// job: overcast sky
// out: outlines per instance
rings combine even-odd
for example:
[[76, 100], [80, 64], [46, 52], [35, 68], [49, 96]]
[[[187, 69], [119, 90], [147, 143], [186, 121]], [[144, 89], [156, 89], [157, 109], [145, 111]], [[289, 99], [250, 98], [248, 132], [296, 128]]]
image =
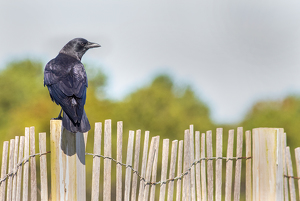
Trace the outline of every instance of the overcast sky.
[[63, 45], [73, 38], [78, 37], [83, 37], [91, 41], [101, 44], [101, 48], [90, 50], [83, 58], [83, 63], [91, 63], [101, 66], [109, 78], [107, 92], [110, 98], [120, 99], [136, 89], [148, 84], [155, 75], [165, 72], [170, 73], [178, 83], [190, 84], [201, 99], [207, 103], [211, 110], [213, 120], [219, 123], [230, 123], [240, 121], [248, 110], [257, 100], [282, 98], [289, 94], [300, 94], [300, 2], [248, 1], [207, 1], [153, 0], [149, 1], [129, 0], [124, 1], [108, 0], [87, 1], [77, 0], [70, 0], [35, 1], [31, 0], [19, 1], [0, 0], [0, 34], [1, 38], [0, 59], [0, 65], [3, 66], [14, 59], [35, 58], [46, 62], [56, 56]]

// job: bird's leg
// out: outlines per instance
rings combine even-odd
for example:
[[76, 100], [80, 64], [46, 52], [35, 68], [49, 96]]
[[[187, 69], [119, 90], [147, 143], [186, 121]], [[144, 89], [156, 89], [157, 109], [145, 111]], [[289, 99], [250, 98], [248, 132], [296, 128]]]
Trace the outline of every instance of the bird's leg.
[[62, 118], [61, 114], [62, 112], [62, 108], [57, 118], [51, 118], [54, 120], [61, 120]]

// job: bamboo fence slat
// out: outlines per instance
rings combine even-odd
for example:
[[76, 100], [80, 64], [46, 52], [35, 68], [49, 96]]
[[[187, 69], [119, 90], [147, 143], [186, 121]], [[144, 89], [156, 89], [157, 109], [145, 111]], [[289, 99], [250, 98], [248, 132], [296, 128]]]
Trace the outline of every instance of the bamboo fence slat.
[[[185, 129], [184, 142], [184, 159], [183, 168], [183, 172], [187, 172], [190, 166], [190, 136], [188, 128], [186, 131]], [[184, 201], [189, 201], [191, 197], [190, 192], [190, 181], [191, 177], [190, 176], [190, 172], [184, 177], [183, 178], [183, 182], [182, 199]]]
[[[299, 147], [295, 149], [295, 155], [296, 163], [297, 173], [297, 177], [298, 177], [300, 178], [300, 147]], [[298, 191], [299, 201], [300, 199], [300, 180], [299, 178], [298, 180]]]
[[[29, 160], [24, 162], [23, 179], [23, 192], [22, 201], [28, 201], [28, 187], [29, 169]], [[25, 130], [25, 142], [24, 153], [24, 157], [26, 160], [29, 156], [29, 127], [26, 127]]]
[[[48, 191], [47, 174], [47, 158], [46, 154], [40, 156], [40, 175], [41, 193], [41, 201], [48, 201]], [[39, 133], [39, 152], [42, 153], [46, 153], [46, 133]]]
[[[225, 201], [231, 201], [232, 182], [232, 171], [233, 161], [229, 159], [227, 159], [226, 164], [226, 175], [225, 192]], [[229, 130], [228, 142], [227, 149], [227, 158], [232, 158], [233, 156], [233, 152], [234, 134], [234, 130]]]
[[[172, 140], [171, 155], [170, 168], [169, 175], [169, 179], [171, 179], [175, 177], [176, 160], [177, 155], [178, 141], [179, 140], [174, 140], [173, 142]], [[168, 185], [168, 192], [167, 201], [171, 201], [173, 200], [174, 190], [174, 181], [170, 181]]]
[[[145, 132], [144, 141], [144, 146], [142, 159], [141, 176], [143, 178], [145, 178], [146, 174], [147, 158], [149, 142], [149, 131], [147, 131]], [[142, 201], [143, 200], [144, 188], [145, 181], [144, 180], [140, 180], [139, 192], [138, 201]]]
[[[7, 173], [7, 165], [8, 151], [9, 141], [4, 141], [3, 144], [2, 160], [1, 173], [1, 179], [4, 178]], [[1, 189], [0, 194], [0, 200], [3, 201], [5, 200], [5, 194], [6, 190], [5, 192], [6, 186], [6, 180], [5, 180], [3, 181], [2, 181], [0, 185]]]
[[[207, 196], [206, 181], [206, 162], [207, 161], [203, 160], [201, 162], [201, 178], [202, 194], [202, 200], [205, 201], [207, 200]], [[201, 136], [201, 158], [205, 158], [205, 133], [202, 133]]]
[[251, 164], [251, 158], [248, 157], [251, 157], [251, 131], [247, 130], [249, 131], [246, 131], [246, 201], [251, 201], [252, 199], [252, 183]]
[[[153, 166], [153, 163], [155, 155], [156, 149], [156, 145], [157, 137], [152, 137], [149, 151], [149, 155], [147, 163], [146, 172], [145, 183], [150, 182], [151, 175], [151, 171]], [[149, 185], [145, 185], [144, 190], [143, 201], [148, 201], [149, 195]]]
[[[195, 201], [196, 200], [195, 193], [195, 166], [192, 166], [190, 172], [190, 187], [191, 201]], [[195, 159], [194, 152], [194, 126], [192, 125], [191, 124], [189, 128], [190, 140], [190, 164], [192, 164], [193, 163]]]
[[[288, 178], [286, 177], [284, 177], [284, 197], [286, 201], [290, 200], [289, 199], [288, 181]], [[283, 150], [284, 152], [283, 157], [284, 155], [283, 160], [283, 171], [284, 175], [287, 175], [287, 165], [285, 153], [285, 147]], [[286, 135], [284, 132], [284, 138], [283, 147], [284, 147], [288, 146], [286, 144]]]
[[[13, 170], [14, 154], [15, 139], [11, 139], [10, 142], [10, 147], [9, 158], [8, 169], [8, 173], [11, 173]], [[12, 179], [13, 179], [12, 177], [8, 177], [7, 188], [7, 199], [5, 200], [10, 201], [11, 201], [12, 197]]]
[[[209, 200], [213, 200], [214, 185], [213, 180], [213, 160], [208, 160], [207, 163], [207, 190], [208, 188], [207, 199]], [[212, 131], [207, 131], [206, 135], [207, 153], [207, 157], [209, 158], [213, 157], [212, 139]]]
[[[196, 165], [196, 189], [197, 197], [197, 201], [201, 201], [201, 178], [200, 173], [201, 175], [200, 170], [200, 163], [199, 161]], [[195, 133], [195, 160], [197, 160], [197, 162], [200, 158], [200, 133], [201, 132], [197, 131]]]
[[[117, 161], [122, 162], [122, 153], [123, 144], [122, 146], [123, 140], [123, 123], [124, 122], [121, 121], [117, 122]], [[117, 201], [121, 201], [123, 200], [122, 193], [122, 166], [121, 164], [117, 164], [116, 167], [116, 199]]]
[[[217, 201], [221, 201], [222, 193], [222, 159], [217, 159], [216, 162], [216, 183], [215, 200]], [[223, 133], [223, 129], [221, 128], [217, 128], [216, 133], [216, 157], [222, 157], [223, 144], [222, 142], [223, 138], [222, 137]]]
[[[111, 160], [109, 159], [104, 159], [104, 173], [103, 178], [104, 176], [103, 189], [103, 200], [108, 201], [112, 200], [111, 199]], [[110, 157], [112, 156], [112, 152], [111, 145], [112, 147], [111, 136], [111, 120], [105, 120], [104, 135], [104, 155], [108, 157]]]
[[[157, 139], [155, 149], [155, 155], [153, 165], [152, 173], [152, 177], [151, 182], [154, 183], [156, 182], [157, 172], [158, 157], [159, 149], [159, 144], [160, 136], [156, 136]], [[153, 201], [155, 200], [155, 197], [156, 185], [151, 185], [150, 194], [150, 199], [148, 200]]]
[[[169, 148], [169, 139], [164, 139], [163, 142], [162, 155], [162, 159], [161, 176], [161, 182], [166, 181], [167, 175], [168, 162]], [[165, 199], [166, 185], [167, 185], [166, 183], [162, 183], [160, 186], [160, 190], [159, 201], [164, 201]]]
[[[141, 130], [137, 130], [136, 133], [136, 141], [135, 145], [134, 162], [134, 169], [137, 171], [139, 171], [139, 162], [140, 146], [141, 134]], [[138, 177], [136, 173], [133, 174], [132, 183], [132, 188], [131, 197], [131, 201], [136, 201], [137, 190], [138, 182]]]
[[[180, 176], [182, 172], [182, 166], [183, 150], [183, 140], [180, 140], [179, 142], [178, 155], [177, 172], [177, 176]], [[181, 183], [181, 179], [178, 179], [176, 183], [176, 201], [180, 201], [181, 199], [181, 187], [182, 189]]]
[[[133, 149], [134, 137], [134, 131], [130, 130], [129, 133], [128, 141], [127, 152], [126, 165], [128, 166], [132, 166]], [[125, 181], [125, 188], [124, 197], [124, 201], [129, 201], [130, 199], [130, 195], [131, 177], [131, 170], [130, 168], [126, 168]]]
[[[36, 171], [36, 159], [35, 157], [31, 157], [30, 160], [30, 187], [31, 185], [30, 192], [31, 192], [30, 196], [30, 200], [33, 201], [37, 201], [37, 188]], [[34, 127], [30, 127], [30, 155], [34, 155], [36, 153], [35, 150], [35, 129]]]
[[[291, 158], [290, 147], [287, 146], [286, 149], [287, 169], [288, 175], [293, 177], [293, 171], [292, 162]], [[296, 201], [295, 187], [294, 180], [293, 178], [289, 178], [290, 194], [290, 200], [292, 201]]]
[[[19, 168], [17, 172], [17, 182], [16, 197], [16, 201], [20, 201], [21, 199], [21, 187], [22, 173], [22, 169], [23, 165], [19, 166]], [[23, 153], [24, 149], [25, 137], [23, 136], [20, 137], [20, 141], [19, 154], [18, 163], [21, 163], [23, 159]]]
[[[100, 174], [100, 166], [101, 160], [100, 162], [100, 157], [93, 157], [93, 170], [92, 181], [92, 185], [91, 200], [94, 201], [98, 201], [99, 199], [99, 192]], [[101, 146], [102, 128], [102, 124], [101, 122], [97, 122], [96, 124], [95, 122], [94, 135], [94, 154], [96, 154], [100, 155], [101, 153]]]
[[[17, 167], [18, 157], [19, 140], [19, 136], [15, 136], [14, 154], [13, 170], [15, 172]], [[12, 190], [12, 201], [15, 201], [16, 199], [16, 190], [17, 184], [16, 186], [17, 179], [17, 175], [15, 174], [11, 177], [13, 177]]]
[[[242, 161], [243, 160], [239, 159], [236, 160], [235, 176], [234, 193], [234, 201], [239, 201], [240, 199], [240, 191], [241, 179], [241, 175]], [[236, 156], [239, 158], [243, 157], [242, 156], [243, 136], [243, 129], [242, 127], [238, 127], [237, 130], [237, 147]]]

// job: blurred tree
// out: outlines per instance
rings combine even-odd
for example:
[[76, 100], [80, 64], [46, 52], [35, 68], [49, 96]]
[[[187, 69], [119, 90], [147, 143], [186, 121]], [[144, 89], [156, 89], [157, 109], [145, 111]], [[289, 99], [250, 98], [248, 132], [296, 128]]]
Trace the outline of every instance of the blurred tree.
[[[43, 81], [42, 62], [33, 62], [29, 60], [26, 60], [18, 62], [13, 62], [7, 65], [7, 67], [0, 72], [0, 98], [0, 132], [6, 135], [1, 134], [1, 138], [9, 139], [13, 136], [23, 134], [25, 125], [34, 125], [34, 117], [39, 122], [46, 113], [40, 113], [41, 109], [38, 104], [39, 100], [47, 94], [43, 90]], [[40, 124], [36, 126], [40, 127]], [[42, 107], [46, 107], [46, 105]]]
[[126, 127], [132, 129], [137, 129], [148, 130], [151, 132], [152, 136], [159, 135], [163, 138], [182, 139], [184, 131], [191, 124], [199, 125], [200, 130], [210, 129], [213, 125], [209, 117], [209, 110], [207, 106], [198, 99], [190, 87], [182, 88], [175, 87], [171, 78], [167, 75], [158, 75], [150, 85], [142, 88], [131, 94], [122, 101], [118, 103], [118, 107], [115, 113], [116, 119], [126, 121]]
[[299, 136], [300, 128], [300, 122], [299, 124], [300, 116], [300, 97], [294, 96], [289, 96], [283, 100], [273, 101], [262, 101], [255, 104], [246, 116], [241, 124], [245, 129], [250, 130], [253, 128], [262, 127], [267, 127], [284, 128], [284, 130], [287, 134], [287, 145], [291, 147], [292, 156], [294, 153], [294, 149], [300, 146], [300, 134]]

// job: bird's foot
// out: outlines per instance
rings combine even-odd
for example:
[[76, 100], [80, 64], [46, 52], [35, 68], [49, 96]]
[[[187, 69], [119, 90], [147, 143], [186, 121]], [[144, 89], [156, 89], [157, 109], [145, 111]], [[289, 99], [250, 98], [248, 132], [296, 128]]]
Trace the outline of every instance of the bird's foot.
[[62, 120], [62, 116], [58, 116], [57, 118], [52, 118], [52, 120]]

